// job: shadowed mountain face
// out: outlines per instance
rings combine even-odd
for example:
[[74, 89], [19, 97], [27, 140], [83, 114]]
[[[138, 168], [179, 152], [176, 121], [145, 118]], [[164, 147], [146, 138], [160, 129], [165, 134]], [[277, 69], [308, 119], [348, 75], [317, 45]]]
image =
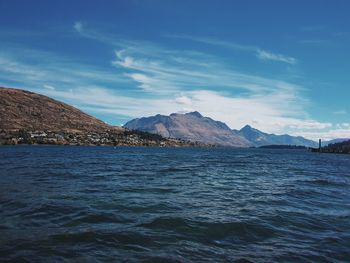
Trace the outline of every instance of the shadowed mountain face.
[[123, 126], [132, 130], [139, 130], [162, 135], [164, 137], [178, 138], [210, 144], [226, 146], [244, 147], [270, 145], [300, 145], [314, 147], [318, 146], [316, 142], [300, 137], [296, 137], [288, 135], [278, 135], [265, 133], [253, 128], [248, 125], [240, 130], [232, 130], [223, 122], [213, 120], [207, 117], [203, 117], [199, 112], [190, 112], [192, 113], [180, 114], [176, 114], [174, 113], [169, 116], [159, 115], [135, 119], [130, 121]]
[[310, 147], [317, 147], [317, 143], [311, 140], [306, 139], [300, 136], [297, 137], [288, 135], [287, 134], [283, 135], [278, 135], [265, 133], [252, 127], [248, 125], [247, 125], [240, 130], [236, 132], [244, 137], [256, 146], [271, 145], [298, 145]]
[[0, 130], [20, 130], [18, 129], [37, 130], [64, 131], [69, 132], [99, 132], [112, 129], [123, 131], [123, 128], [111, 126], [75, 108], [66, 104], [42, 95], [23, 90], [4, 88], [0, 88]]
[[190, 112], [192, 113], [180, 114], [173, 113], [169, 116], [159, 115], [131, 120], [123, 126], [132, 130], [139, 130], [162, 135], [163, 137], [180, 138], [186, 140], [195, 141], [204, 143], [224, 146], [245, 147], [253, 146], [250, 142], [236, 132], [231, 130], [225, 123], [213, 120], [207, 117], [203, 117], [199, 112]]

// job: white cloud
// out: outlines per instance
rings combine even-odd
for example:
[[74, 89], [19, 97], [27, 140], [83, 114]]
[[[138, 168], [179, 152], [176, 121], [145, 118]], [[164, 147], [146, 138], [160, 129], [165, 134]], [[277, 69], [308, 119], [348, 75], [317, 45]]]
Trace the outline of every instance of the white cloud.
[[181, 97], [177, 97], [175, 100], [177, 103], [183, 105], [188, 106], [192, 106], [192, 101], [189, 97], [185, 96], [179, 96]]
[[152, 83], [153, 85], [155, 81], [151, 78], [143, 74], [137, 73], [132, 73], [130, 74], [125, 74], [125, 75], [130, 77], [131, 78], [135, 81], [141, 84], [138, 86], [145, 91], [152, 91]]
[[50, 85], [45, 84], [42, 86], [46, 89], [51, 90], [55, 90], [55, 87], [54, 87]]
[[297, 62], [295, 58], [291, 57], [288, 57], [280, 54], [276, 54], [263, 50], [259, 50], [257, 53], [257, 57], [262, 60], [267, 60], [278, 61], [287, 63], [291, 64], [295, 64]]
[[73, 26], [73, 27], [77, 32], [82, 33], [83, 29], [83, 25], [82, 22], [78, 21], [76, 21]]

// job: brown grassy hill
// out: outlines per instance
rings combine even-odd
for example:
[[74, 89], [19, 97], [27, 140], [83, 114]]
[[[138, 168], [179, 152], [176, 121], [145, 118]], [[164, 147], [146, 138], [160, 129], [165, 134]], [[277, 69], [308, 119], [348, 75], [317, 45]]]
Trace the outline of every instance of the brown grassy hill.
[[122, 131], [123, 129], [119, 127], [111, 126], [71, 106], [42, 95], [23, 90], [8, 88], [4, 88], [0, 87], [0, 130], [17, 130], [21, 129], [34, 130], [47, 130], [54, 131], [77, 132], [100, 132], [113, 129]]

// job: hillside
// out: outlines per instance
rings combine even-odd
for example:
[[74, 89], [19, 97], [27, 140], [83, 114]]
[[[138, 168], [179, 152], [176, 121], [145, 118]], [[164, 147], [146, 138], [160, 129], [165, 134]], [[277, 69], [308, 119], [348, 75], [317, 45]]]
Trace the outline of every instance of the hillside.
[[123, 126], [131, 130], [138, 130], [158, 134], [164, 137], [173, 138], [179, 138], [185, 140], [194, 141], [203, 143], [223, 146], [244, 147], [253, 146], [250, 142], [243, 137], [232, 131], [225, 123], [217, 121], [207, 117], [203, 117], [199, 112], [189, 112], [191, 113], [181, 114], [174, 113], [169, 116], [159, 115], [149, 117], [145, 117], [132, 120]]
[[44, 130], [56, 131], [75, 132], [84, 132], [88, 131], [93, 132], [100, 132], [112, 129], [122, 131], [123, 128], [111, 126], [71, 106], [42, 95], [23, 90], [4, 88], [0, 88], [0, 130], [20, 130], [18, 129], [37, 130], [41, 131]]

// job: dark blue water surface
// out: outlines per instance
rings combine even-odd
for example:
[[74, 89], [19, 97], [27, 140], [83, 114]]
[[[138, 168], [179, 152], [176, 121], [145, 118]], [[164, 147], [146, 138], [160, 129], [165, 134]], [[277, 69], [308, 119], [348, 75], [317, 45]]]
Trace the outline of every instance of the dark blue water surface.
[[64, 261], [97, 262], [287, 262], [350, 262], [350, 155], [320, 154], [297, 150], [166, 148], [133, 148], [46, 146], [0, 146], [0, 261], [31, 262], [60, 262]]

